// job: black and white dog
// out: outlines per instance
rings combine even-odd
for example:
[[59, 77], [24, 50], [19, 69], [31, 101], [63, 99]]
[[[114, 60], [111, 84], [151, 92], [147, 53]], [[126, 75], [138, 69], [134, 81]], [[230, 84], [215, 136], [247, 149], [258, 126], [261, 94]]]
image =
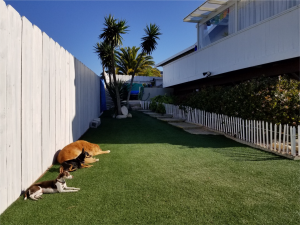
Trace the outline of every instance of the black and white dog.
[[61, 164], [60, 169], [60, 173], [62, 173], [64, 171], [70, 171], [68, 172], [74, 171], [81, 168], [87, 168], [92, 166], [93, 165], [88, 165], [84, 164], [86, 158], [90, 158], [92, 156], [89, 153], [84, 150], [84, 148], [83, 148], [81, 153], [77, 158], [65, 161]]
[[28, 199], [27, 198], [27, 194], [33, 200], [37, 200], [42, 197], [43, 193], [53, 193], [72, 192], [76, 192], [80, 190], [80, 188], [71, 187], [67, 187], [65, 180], [67, 179], [71, 179], [74, 177], [67, 171], [63, 171], [65, 172], [60, 173], [56, 179], [54, 180], [41, 182], [31, 185], [25, 192], [24, 196], [24, 200]]

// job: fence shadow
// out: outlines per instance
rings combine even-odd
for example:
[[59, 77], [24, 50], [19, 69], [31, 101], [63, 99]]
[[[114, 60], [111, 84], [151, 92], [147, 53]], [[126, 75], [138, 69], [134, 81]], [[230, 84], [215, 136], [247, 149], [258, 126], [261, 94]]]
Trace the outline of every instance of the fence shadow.
[[242, 151], [240, 149], [236, 149], [232, 148], [233, 149], [224, 148], [226, 149], [213, 149], [212, 151], [222, 155], [223, 156], [229, 158], [234, 161], [260, 161], [279, 160], [286, 160], [286, 158], [270, 153], [262, 151], [263, 150], [254, 149], [250, 147], [249, 148], [248, 150], [247, 148]]

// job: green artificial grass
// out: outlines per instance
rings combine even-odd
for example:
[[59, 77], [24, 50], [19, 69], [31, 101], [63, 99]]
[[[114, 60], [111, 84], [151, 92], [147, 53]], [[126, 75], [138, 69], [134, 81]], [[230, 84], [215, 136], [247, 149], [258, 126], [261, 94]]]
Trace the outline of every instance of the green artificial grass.
[[[73, 172], [74, 179], [67, 181], [68, 186], [81, 187], [80, 191], [76, 193], [46, 194], [37, 202], [30, 199], [24, 201], [22, 196], [7, 209], [0, 217], [0, 225], [11, 224], [299, 224], [299, 162], [287, 159], [240, 144], [222, 136], [204, 135], [194, 135], [187, 133], [180, 129], [139, 112], [132, 112], [133, 117], [121, 120], [114, 119], [107, 113], [101, 116], [101, 126], [96, 129], [90, 129], [81, 139], [96, 143], [104, 150], [111, 150], [111, 153], [97, 156], [100, 160], [91, 167]], [[54, 179], [58, 174], [59, 165], [54, 165], [40, 180]]]

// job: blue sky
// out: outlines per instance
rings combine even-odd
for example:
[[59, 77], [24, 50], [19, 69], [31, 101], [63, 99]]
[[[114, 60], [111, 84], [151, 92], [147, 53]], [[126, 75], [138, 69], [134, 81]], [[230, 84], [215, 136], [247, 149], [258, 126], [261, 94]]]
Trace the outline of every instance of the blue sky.
[[27, 1], [3, 0], [17, 10], [21, 16], [25, 16], [31, 23], [36, 25], [51, 38], [58, 43], [97, 74], [101, 72], [99, 60], [92, 47], [99, 41], [98, 35], [102, 33], [104, 17], [110, 14], [114, 15], [117, 19], [125, 19], [130, 27], [128, 34], [123, 35], [123, 47], [139, 46], [144, 32], [146, 25], [150, 23], [155, 23], [160, 27], [163, 34], [158, 41], [157, 48], [152, 55], [156, 64], [194, 44], [197, 36], [196, 31], [195, 24], [183, 22], [183, 18], [203, 3], [203, 1], [196, 0], [190, 1], [171, 1], [167, 0], [161, 1], [95, 1], [60, 1], [56, 0], [50, 1]]

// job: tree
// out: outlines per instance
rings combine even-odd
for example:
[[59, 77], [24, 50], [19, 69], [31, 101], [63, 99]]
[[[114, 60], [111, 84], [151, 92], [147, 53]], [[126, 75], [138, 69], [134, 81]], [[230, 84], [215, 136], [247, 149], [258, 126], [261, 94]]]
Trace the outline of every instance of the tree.
[[117, 104], [117, 111], [118, 115], [122, 115], [121, 108], [121, 101], [117, 83], [115, 67], [115, 48], [121, 45], [122, 45], [122, 38], [121, 34], [126, 34], [128, 26], [125, 24], [128, 23], [124, 20], [120, 20], [114, 19], [114, 17], [110, 15], [109, 16], [105, 18], [103, 33], [99, 35], [99, 38], [104, 40], [104, 42], [109, 44], [111, 48], [110, 50], [112, 71], [113, 76], [113, 80], [115, 88]]
[[120, 51], [116, 51], [116, 68], [117, 74], [128, 75], [132, 75], [137, 65], [138, 59], [141, 58], [140, 62], [136, 70], [136, 75], [141, 75], [145, 69], [154, 65], [155, 64], [153, 60], [152, 56], [146, 55], [146, 53], [140, 53], [138, 54], [140, 47], [133, 46], [132, 48], [128, 47], [122, 48], [120, 48]]
[[111, 83], [111, 79], [110, 74], [112, 73], [110, 73], [112, 65], [111, 55], [111, 51], [109, 43], [103, 42], [99, 42], [101, 43], [96, 43], [96, 45], [94, 47], [95, 53], [99, 54], [98, 55], [98, 57], [101, 61], [102, 71], [104, 81], [107, 87], [108, 84], [107, 83], [105, 73], [106, 75], [105, 69], [108, 69], [109, 73], [109, 83]]
[[141, 71], [142, 72], [138, 74], [141, 76], [145, 76], [156, 77], [161, 77], [161, 73], [158, 69], [151, 66], [147, 67]]
[[145, 53], [148, 55], [149, 55], [155, 50], [157, 45], [157, 41], [155, 40], [159, 39], [159, 35], [161, 35], [160, 30], [160, 29], [156, 24], [152, 24], [150, 23], [149, 27], [148, 24], [144, 30], [145, 32], [146, 33], [144, 37], [142, 37], [142, 44], [141, 42], [142, 53], [139, 58], [136, 66], [132, 75], [131, 81], [130, 83], [129, 90], [127, 98], [127, 107], [129, 107], [129, 102], [130, 94], [132, 87], [134, 77], [138, 67], [140, 63], [142, 58], [141, 58], [144, 53]]

